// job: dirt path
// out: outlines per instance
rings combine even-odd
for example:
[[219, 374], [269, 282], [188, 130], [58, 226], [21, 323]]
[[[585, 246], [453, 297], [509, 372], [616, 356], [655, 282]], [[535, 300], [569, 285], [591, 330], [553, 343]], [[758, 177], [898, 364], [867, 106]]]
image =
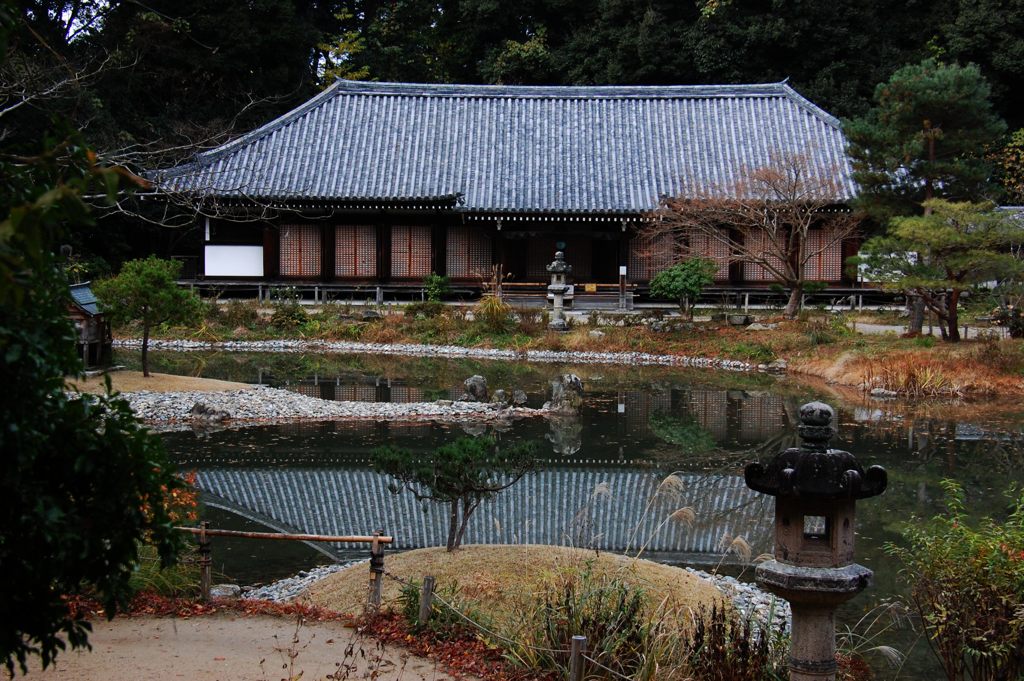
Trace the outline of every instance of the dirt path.
[[[150, 377], [144, 377], [141, 371], [120, 370], [109, 372], [113, 389], [120, 392], [152, 391], [157, 392], [202, 391], [206, 392], [236, 390], [251, 387], [249, 384], [195, 377], [152, 373]], [[99, 375], [83, 379], [67, 378], [68, 382], [78, 386], [81, 391], [86, 392], [101, 393], [105, 390], [104, 375]]]
[[447, 681], [453, 678], [441, 671], [433, 661], [411, 656], [400, 648], [378, 644], [375, 640], [358, 636], [353, 630], [338, 623], [307, 623], [296, 630], [294, 620], [264, 616], [241, 616], [224, 614], [190, 619], [137, 617], [93, 622], [94, 630], [90, 637], [94, 651], [65, 652], [59, 655], [55, 665], [43, 672], [36, 665], [25, 678], [31, 680], [73, 679], [77, 681], [178, 681], [274, 681], [300, 678], [309, 681], [373, 678], [383, 681]]

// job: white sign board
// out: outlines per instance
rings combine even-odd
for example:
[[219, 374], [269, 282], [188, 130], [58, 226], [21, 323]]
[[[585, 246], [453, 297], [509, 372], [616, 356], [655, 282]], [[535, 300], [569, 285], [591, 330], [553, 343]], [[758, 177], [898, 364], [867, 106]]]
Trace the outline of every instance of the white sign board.
[[238, 276], [243, 277], [260, 277], [264, 276], [263, 261], [263, 246], [235, 246], [205, 245], [204, 275], [218, 277]]

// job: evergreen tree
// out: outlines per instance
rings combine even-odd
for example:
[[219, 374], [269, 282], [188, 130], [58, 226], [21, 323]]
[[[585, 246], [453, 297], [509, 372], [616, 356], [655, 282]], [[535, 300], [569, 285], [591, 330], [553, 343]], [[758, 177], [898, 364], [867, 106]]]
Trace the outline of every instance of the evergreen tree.
[[892, 290], [905, 291], [917, 296], [939, 319], [944, 339], [954, 343], [960, 340], [958, 306], [962, 294], [975, 285], [994, 280], [1004, 280], [1019, 276], [1024, 269], [1024, 263], [1011, 252], [1010, 247], [1024, 241], [1024, 230], [1017, 220], [990, 204], [952, 203], [939, 198], [925, 202], [925, 215], [893, 218], [886, 236], [874, 238], [865, 243], [857, 260], [865, 267], [866, 276]]
[[881, 221], [897, 215], [910, 215], [920, 211], [923, 203], [933, 197], [953, 200], [980, 200], [994, 196], [998, 189], [992, 183], [992, 165], [985, 154], [1006, 130], [1005, 122], [992, 110], [989, 85], [975, 65], [942, 64], [932, 58], [920, 63], [903, 67], [875, 90], [875, 105], [866, 116], [847, 122], [845, 128], [856, 180], [861, 186], [860, 206]]

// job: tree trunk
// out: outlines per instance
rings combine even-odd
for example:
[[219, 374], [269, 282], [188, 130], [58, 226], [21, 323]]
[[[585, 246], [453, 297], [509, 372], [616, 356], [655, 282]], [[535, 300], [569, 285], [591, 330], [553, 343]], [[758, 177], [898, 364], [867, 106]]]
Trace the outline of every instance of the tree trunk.
[[463, 503], [462, 520], [455, 540], [455, 544], [454, 548], [458, 548], [461, 544], [468, 526], [469, 519], [476, 509], [479, 503], [471, 503], [467, 498]]
[[791, 291], [787, 305], [783, 314], [789, 319], [795, 319], [800, 310], [803, 288], [802, 281], [793, 285], [792, 286]]
[[908, 320], [908, 335], [916, 336], [922, 333], [925, 314], [925, 303], [922, 297], [917, 295], [908, 296], [907, 306], [909, 315]]
[[453, 552], [457, 546], [459, 510], [459, 501], [457, 499], [450, 502], [450, 518], [449, 529], [446, 546], [446, 552]]
[[961, 340], [958, 324], [958, 303], [961, 292], [957, 289], [953, 289], [950, 294], [947, 302], [946, 311], [946, 318], [945, 320], [947, 329], [946, 338], [947, 342], [955, 343]]
[[143, 324], [143, 335], [141, 353], [142, 368], [144, 377], [150, 377], [148, 358], [148, 346], [150, 329], [148, 324]]

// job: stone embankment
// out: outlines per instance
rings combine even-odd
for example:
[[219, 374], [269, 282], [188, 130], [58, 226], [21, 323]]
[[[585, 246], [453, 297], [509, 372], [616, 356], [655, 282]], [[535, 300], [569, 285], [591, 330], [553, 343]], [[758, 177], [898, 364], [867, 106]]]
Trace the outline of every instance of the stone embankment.
[[390, 403], [324, 400], [281, 389], [259, 386], [246, 389], [216, 392], [157, 392], [141, 391], [122, 394], [138, 417], [149, 423], [164, 424], [225, 424], [256, 423], [295, 420], [372, 419], [387, 420], [450, 420], [507, 419], [542, 414], [543, 410], [493, 403], [455, 402], [448, 400], [412, 403]]
[[[462, 358], [551, 363], [586, 364], [619, 364], [626, 365], [699, 367], [744, 372], [760, 370], [769, 371], [784, 370], [784, 366], [758, 365], [736, 360], [631, 352], [599, 352], [470, 348], [446, 345], [402, 344], [385, 344], [333, 341], [286, 340], [246, 341], [151, 340], [148, 348], [154, 350], [192, 351], [197, 350], [216, 350], [246, 352], [315, 352], [354, 353], [422, 357]], [[141, 347], [141, 339], [119, 339], [114, 341], [114, 347]]]

